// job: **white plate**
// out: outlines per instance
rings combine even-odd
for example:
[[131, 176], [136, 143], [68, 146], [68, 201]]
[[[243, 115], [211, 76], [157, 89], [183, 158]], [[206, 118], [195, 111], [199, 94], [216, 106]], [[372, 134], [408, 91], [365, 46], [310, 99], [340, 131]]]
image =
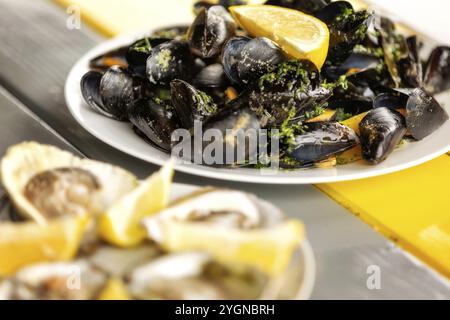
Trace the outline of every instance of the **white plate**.
[[[287, 299], [308, 300], [313, 292], [316, 274], [316, 264], [314, 254], [311, 245], [306, 239], [297, 250], [294, 255], [291, 264], [285, 274], [281, 278], [281, 285], [279, 284], [275, 286], [278, 292], [283, 292], [288, 296], [283, 298]], [[193, 192], [197, 191], [199, 187], [190, 185], [180, 184], [173, 184], [171, 191], [171, 199], [176, 200], [177, 198], [185, 196]]]
[[[231, 169], [215, 168], [179, 162], [175, 165], [176, 170], [201, 176], [226, 180], [260, 183], [285, 184], [316, 184], [360, 179], [378, 176], [406, 169], [424, 163], [450, 151], [450, 121], [447, 121], [441, 128], [422, 141], [410, 144], [397, 150], [384, 162], [375, 166], [370, 165], [362, 161], [332, 168], [322, 169], [311, 169], [292, 171], [280, 171], [270, 174], [264, 173], [259, 170], [246, 168]], [[65, 89], [65, 95], [68, 108], [77, 121], [89, 132], [104, 142], [122, 151], [145, 161], [160, 165], [166, 162], [170, 156], [151, 146], [133, 132], [130, 124], [124, 123], [107, 118], [91, 110], [83, 100], [80, 89], [80, 79], [88, 70], [88, 64], [89, 60], [107, 51], [131, 43], [145, 34], [143, 33], [123, 36], [101, 43], [84, 55], [74, 66], [67, 79]], [[437, 97], [448, 113], [450, 106], [450, 93]]]

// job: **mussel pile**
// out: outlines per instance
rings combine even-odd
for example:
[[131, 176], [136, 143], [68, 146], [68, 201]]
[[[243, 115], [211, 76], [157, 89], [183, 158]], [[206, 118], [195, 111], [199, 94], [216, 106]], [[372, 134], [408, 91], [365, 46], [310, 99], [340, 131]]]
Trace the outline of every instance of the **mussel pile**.
[[[199, 122], [206, 128], [215, 128], [222, 132], [239, 129], [276, 130], [280, 146], [276, 156], [282, 166], [290, 169], [310, 167], [319, 164], [345, 164], [361, 158], [374, 165], [383, 161], [404, 141], [422, 140], [439, 128], [448, 118], [448, 114], [433, 96], [450, 89], [450, 48], [445, 46], [436, 47], [427, 60], [421, 53], [422, 44], [417, 36], [403, 35], [392, 21], [375, 13], [364, 10], [356, 11], [350, 2], [344, 1], [316, 0], [268, 0], [265, 5], [284, 7], [311, 15], [327, 25], [330, 40], [327, 58], [323, 66], [318, 66], [308, 60], [295, 59], [284, 51], [280, 44], [265, 37], [252, 37], [232, 16], [233, 6], [244, 4], [248, 1], [200, 1], [194, 4], [195, 19], [191, 26], [180, 26], [157, 31], [129, 45], [106, 53], [92, 60], [89, 72], [81, 79], [81, 91], [88, 105], [97, 112], [117, 120], [130, 122], [136, 132], [151, 144], [168, 153], [174, 148], [172, 134], [177, 128], [194, 132], [194, 123]], [[259, 148], [246, 148], [248, 158], [259, 159]], [[256, 167], [262, 164], [248, 162], [238, 164]]]

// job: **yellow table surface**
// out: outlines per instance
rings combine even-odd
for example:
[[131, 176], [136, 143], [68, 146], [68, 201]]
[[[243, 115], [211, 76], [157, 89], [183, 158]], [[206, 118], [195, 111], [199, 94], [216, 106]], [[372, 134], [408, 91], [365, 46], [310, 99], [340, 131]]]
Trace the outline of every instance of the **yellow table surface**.
[[[450, 156], [444, 155], [423, 165], [404, 171], [380, 177], [357, 181], [317, 185], [317, 187], [361, 219], [411, 253], [450, 278]], [[56, 0], [66, 6], [77, 5], [81, 10], [83, 20], [96, 28], [105, 35], [114, 36], [120, 33], [141, 30], [151, 26], [176, 24], [182, 21], [188, 21], [192, 18], [191, 0], [185, 0], [64, 0]]]

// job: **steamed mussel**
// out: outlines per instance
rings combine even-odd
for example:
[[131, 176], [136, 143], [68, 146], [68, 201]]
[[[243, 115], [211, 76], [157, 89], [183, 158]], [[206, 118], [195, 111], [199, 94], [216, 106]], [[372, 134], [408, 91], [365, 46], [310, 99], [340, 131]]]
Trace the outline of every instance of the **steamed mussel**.
[[406, 132], [406, 126], [404, 117], [401, 114], [394, 110], [384, 107], [372, 110], [364, 117], [359, 126], [363, 158], [372, 163], [376, 164], [384, 161], [400, 142]]
[[136, 83], [132, 75], [127, 70], [117, 66], [114, 66], [110, 68], [103, 74], [97, 71], [90, 71], [84, 75], [81, 81], [81, 91], [84, 98], [91, 108], [104, 115], [120, 120], [127, 120], [128, 116], [128, 111], [129, 105], [136, 99]]
[[[435, 47], [428, 59], [423, 57], [421, 37], [402, 34], [396, 24], [388, 18], [366, 10], [357, 10], [349, 1], [311, 0], [268, 0], [262, 12], [270, 19], [270, 7], [278, 14], [283, 10], [298, 10], [308, 14], [309, 19], [320, 19], [328, 29], [330, 38], [325, 64], [318, 63], [317, 57], [292, 54], [290, 46], [298, 46], [293, 38], [252, 19], [244, 21], [234, 6], [257, 3], [258, 8], [263, 1], [207, 0], [194, 3], [195, 19], [189, 27], [174, 27], [156, 31], [126, 46], [108, 52], [91, 60], [90, 70], [81, 81], [83, 95], [90, 108], [111, 118], [130, 121], [133, 129], [148, 142], [167, 152], [172, 152], [176, 145], [171, 134], [178, 129], [194, 134], [214, 129], [223, 136], [216, 144], [235, 151], [243, 142], [244, 162], [235, 158], [227, 165], [267, 166], [258, 159], [274, 156], [287, 168], [295, 168], [319, 164], [341, 162], [351, 152], [351, 159], [363, 159], [372, 164], [383, 162], [404, 139], [419, 141], [436, 131], [448, 120], [448, 114], [433, 95], [450, 90], [450, 48], [445, 46]], [[266, 130], [266, 149], [239, 140], [236, 133], [240, 130]], [[188, 149], [190, 154], [202, 154], [214, 139], [207, 133], [208, 140], [196, 145], [199, 150]], [[279, 155], [272, 146], [271, 142], [279, 143]]]

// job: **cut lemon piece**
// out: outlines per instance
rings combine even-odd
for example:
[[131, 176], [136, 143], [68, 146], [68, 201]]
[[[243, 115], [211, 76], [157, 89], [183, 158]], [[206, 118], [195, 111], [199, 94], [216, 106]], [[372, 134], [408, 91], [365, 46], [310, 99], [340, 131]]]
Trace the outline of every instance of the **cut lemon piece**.
[[50, 221], [45, 225], [40, 225], [34, 222], [12, 223], [0, 223], [0, 277], [15, 273], [18, 269], [30, 264], [39, 262], [62, 261], [66, 261], [72, 259], [76, 254], [88, 222], [87, 216], [77, 216], [79, 217], [64, 218]]
[[308, 15], [296, 10], [267, 5], [245, 5], [241, 6], [232, 6], [229, 9], [236, 21], [248, 32], [255, 37], [266, 37], [274, 41], [290, 56], [297, 59], [306, 59], [311, 61], [320, 69], [323, 65], [327, 57], [329, 45], [329, 30], [325, 23], [312, 16]]
[[215, 258], [219, 261], [231, 264], [241, 263], [245, 265], [254, 267], [270, 275], [275, 275], [279, 274], [285, 270], [291, 260], [293, 251], [298, 247], [304, 238], [304, 227], [301, 222], [290, 220], [272, 228], [249, 230], [244, 230], [216, 227], [207, 224], [183, 222], [179, 222], [172, 220], [161, 221], [161, 232], [162, 238], [160, 245], [168, 251], [175, 252], [197, 250], [211, 254]]
[[130, 300], [130, 297], [128, 292], [123, 281], [119, 278], [113, 278], [109, 279], [106, 285], [99, 295], [98, 300]]
[[97, 229], [100, 236], [105, 240], [115, 245], [125, 247], [136, 246], [146, 237], [145, 230], [141, 227], [140, 223], [143, 218], [161, 210], [168, 205], [170, 187], [173, 175], [173, 162], [171, 161], [164, 166], [160, 171], [154, 174], [141, 183], [136, 189], [123, 197], [106, 212], [99, 217]]

